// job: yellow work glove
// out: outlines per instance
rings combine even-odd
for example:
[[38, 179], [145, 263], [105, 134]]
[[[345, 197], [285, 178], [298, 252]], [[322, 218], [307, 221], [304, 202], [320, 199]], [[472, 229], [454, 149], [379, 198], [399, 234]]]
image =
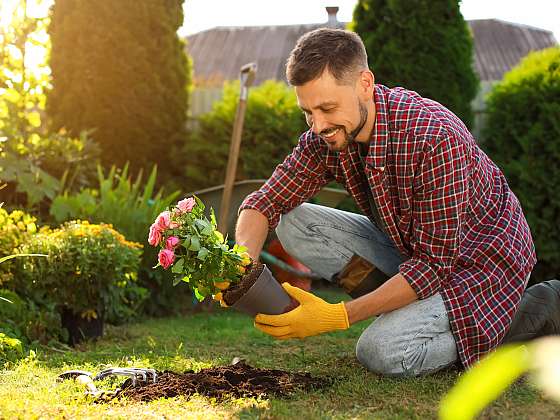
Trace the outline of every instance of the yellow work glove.
[[257, 314], [255, 318], [255, 327], [260, 330], [278, 339], [302, 338], [319, 334], [330, 331], [347, 329], [349, 326], [348, 316], [343, 302], [336, 304], [331, 304], [314, 295], [296, 287], [292, 286], [288, 283], [283, 283], [282, 286], [289, 295], [300, 303], [298, 307], [289, 312], [278, 315], [273, 315]]

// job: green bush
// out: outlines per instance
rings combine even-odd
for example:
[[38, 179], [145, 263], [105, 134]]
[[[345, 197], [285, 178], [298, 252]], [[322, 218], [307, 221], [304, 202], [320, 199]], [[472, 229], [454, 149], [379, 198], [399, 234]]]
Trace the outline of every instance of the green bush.
[[21, 341], [19, 339], [10, 337], [5, 334], [0, 332], [0, 365], [1, 365], [7, 362], [15, 362], [23, 357], [23, 349]]
[[168, 163], [178, 144], [184, 140], [188, 105], [188, 92], [191, 81], [191, 63], [185, 53], [185, 45], [176, 32], [183, 23], [182, 0], [151, 0], [89, 1], [57, 0], [52, 9], [52, 19], [49, 29], [52, 45], [50, 63], [52, 71], [52, 89], [47, 96], [47, 112], [52, 121], [52, 129], [66, 128], [74, 134], [93, 128], [92, 137], [103, 149], [102, 159], [105, 165], [123, 166], [126, 161], [131, 161], [135, 170], [156, 163], [168, 176], [173, 170]]
[[[250, 89], [244, 124], [237, 175], [237, 179], [268, 178], [274, 169], [291, 151], [297, 142], [300, 134], [308, 128], [297, 104], [293, 90], [281, 82], [268, 81], [259, 86]], [[222, 184], [224, 180], [234, 120], [239, 97], [239, 81], [225, 84], [223, 99], [214, 104], [212, 111], [200, 117], [199, 126], [188, 138], [183, 153], [186, 157], [186, 190], [191, 191]]]
[[478, 80], [473, 68], [473, 47], [472, 36], [459, 8], [459, 1], [455, 0], [360, 0], [354, 9], [352, 29], [361, 36], [366, 47], [370, 67], [376, 76], [377, 82], [390, 86], [402, 86], [441, 103], [449, 108], [470, 127], [475, 119], [470, 105], [478, 90]]
[[119, 323], [135, 315], [135, 311], [145, 297], [145, 289], [135, 285], [142, 245], [127, 240], [109, 225], [101, 224], [97, 225], [84, 221], [71, 221], [49, 232], [42, 232], [32, 236], [28, 242], [18, 249], [23, 253], [33, 253], [48, 254], [47, 258], [30, 257], [17, 259], [14, 275], [15, 291], [35, 303], [52, 302], [60, 308], [67, 308], [84, 317], [94, 317], [103, 316], [108, 322]]
[[67, 340], [61, 326], [60, 316], [57, 312], [55, 306], [52, 302], [41, 302], [40, 308], [37, 304], [30, 301], [26, 301], [18, 296], [15, 292], [5, 289], [0, 289], [0, 301], [0, 332], [19, 339], [23, 343], [30, 344], [36, 342], [46, 344], [53, 340]]
[[88, 137], [87, 133], [83, 133], [77, 138], [68, 137], [64, 131], [59, 133], [48, 135], [31, 134], [6, 137], [6, 141], [0, 143], [0, 173], [3, 181], [7, 183], [8, 188], [3, 192], [7, 206], [33, 208], [40, 212], [56, 195], [64, 189], [76, 190], [90, 183], [95, 176], [95, 166], [100, 154], [99, 146]]
[[[133, 181], [128, 171], [128, 164], [121, 171], [113, 167], [106, 176], [98, 166], [98, 184], [96, 189], [83, 189], [78, 193], [65, 193], [56, 197], [53, 201], [50, 212], [58, 223], [74, 219], [90, 220], [95, 223], [110, 223], [129, 240], [146, 244], [150, 225], [160, 212], [172, 204], [179, 195], [177, 191], [164, 196], [163, 190], [155, 191], [157, 169], [155, 165], [145, 183], [141, 171]], [[173, 287], [171, 273], [151, 269], [157, 259], [157, 250], [151, 247], [144, 247], [138, 277], [138, 285], [150, 290], [150, 298], [145, 300], [141, 310], [150, 315], [166, 315], [174, 313], [178, 308], [183, 308], [186, 300], [190, 300], [190, 293], [187, 287]]]
[[[20, 210], [16, 210], [8, 212], [0, 206], [0, 258], [9, 255], [14, 254], [17, 247], [29, 240], [30, 236], [37, 232], [36, 219], [32, 216]], [[0, 264], [0, 287], [7, 285], [12, 278], [12, 271], [15, 261], [12, 259]]]
[[529, 54], [520, 64], [504, 76], [503, 80], [492, 90], [487, 101], [487, 119], [483, 134], [485, 150], [504, 172], [510, 186], [521, 202], [532, 232], [539, 261], [534, 272], [534, 279], [539, 281], [560, 275], [560, 168], [560, 66], [560, 47], [555, 47]]

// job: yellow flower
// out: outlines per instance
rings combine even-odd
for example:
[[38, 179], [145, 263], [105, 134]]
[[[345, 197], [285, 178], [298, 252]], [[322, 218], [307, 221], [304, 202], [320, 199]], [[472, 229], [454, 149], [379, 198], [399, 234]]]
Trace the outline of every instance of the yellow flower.
[[223, 297], [222, 292], [220, 292], [212, 296], [214, 300], [219, 302], [221, 307], [225, 307], [227, 308], [228, 306], [224, 300], [223, 301]]
[[37, 232], [37, 228], [35, 224], [35, 223], [32, 222], [27, 224], [27, 230], [28, 232], [33, 234]]
[[252, 260], [250, 256], [247, 252], [244, 252], [239, 255], [243, 258], [242, 259], [241, 263], [243, 266], [247, 266], [251, 264], [252, 262]]
[[91, 309], [87, 309], [89, 310], [86, 310], [81, 313], [81, 317], [88, 320], [89, 321], [92, 319], [97, 319], [98, 317], [98, 316], [95, 310]]
[[230, 282], [228, 281], [223, 281], [219, 282], [214, 282], [215, 287], [216, 287], [221, 290], [224, 290], [228, 288], [230, 284]]

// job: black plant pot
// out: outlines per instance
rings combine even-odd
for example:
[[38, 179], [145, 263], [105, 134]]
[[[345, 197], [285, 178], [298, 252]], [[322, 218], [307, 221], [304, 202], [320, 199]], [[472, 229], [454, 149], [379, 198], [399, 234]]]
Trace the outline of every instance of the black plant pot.
[[104, 324], [102, 312], [98, 311], [98, 317], [94, 319], [89, 319], [81, 317], [80, 314], [75, 313], [70, 308], [64, 307], [61, 310], [61, 321], [62, 327], [67, 329], [69, 337], [68, 338], [68, 344], [73, 346], [85, 340], [98, 338], [102, 336]]
[[258, 313], [273, 315], [282, 314], [291, 306], [291, 298], [273, 276], [269, 269], [265, 265], [263, 271], [248, 291], [231, 306], [234, 308], [249, 315], [254, 316]]

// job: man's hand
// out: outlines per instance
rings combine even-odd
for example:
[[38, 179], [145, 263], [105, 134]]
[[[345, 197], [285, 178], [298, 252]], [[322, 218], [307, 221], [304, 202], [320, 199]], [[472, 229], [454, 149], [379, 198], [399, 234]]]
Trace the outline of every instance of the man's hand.
[[289, 295], [298, 301], [300, 305], [291, 311], [280, 315], [272, 315], [258, 314], [255, 318], [255, 327], [260, 330], [278, 339], [301, 338], [335, 330], [343, 330], [349, 328], [348, 316], [343, 302], [336, 304], [330, 304], [310, 293], [304, 291], [287, 283], [283, 283], [282, 286]]

